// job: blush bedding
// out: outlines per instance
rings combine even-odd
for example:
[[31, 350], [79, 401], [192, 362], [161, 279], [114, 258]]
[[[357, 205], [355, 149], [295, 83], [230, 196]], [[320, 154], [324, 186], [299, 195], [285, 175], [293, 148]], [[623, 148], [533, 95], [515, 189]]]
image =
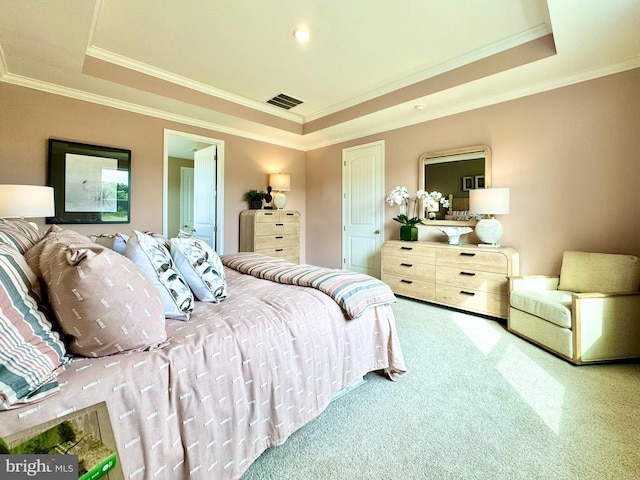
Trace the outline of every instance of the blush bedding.
[[0, 413], [0, 438], [102, 401], [106, 402], [118, 448], [119, 461], [126, 479], [237, 479], [264, 450], [282, 443], [296, 430], [318, 416], [328, 405], [334, 395], [371, 371], [381, 371], [392, 377], [406, 371], [390, 303], [374, 305], [352, 318], [328, 295], [315, 288], [274, 282], [225, 267], [227, 298], [219, 303], [196, 302], [189, 321], [166, 320], [167, 342], [160, 348], [95, 358], [74, 357], [69, 367], [58, 376], [61, 391], [41, 401]]

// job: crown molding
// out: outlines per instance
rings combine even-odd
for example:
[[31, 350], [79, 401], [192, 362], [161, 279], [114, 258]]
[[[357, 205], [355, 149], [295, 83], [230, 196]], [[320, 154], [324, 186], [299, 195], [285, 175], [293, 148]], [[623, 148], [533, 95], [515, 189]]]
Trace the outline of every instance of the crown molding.
[[562, 76], [525, 88], [471, 102], [431, 111], [425, 110], [417, 119], [415, 115], [408, 116], [404, 119], [393, 121], [381, 121], [379, 126], [360, 130], [347, 135], [333, 134], [323, 135], [322, 139], [315, 141], [299, 136], [299, 142], [287, 141], [267, 135], [261, 135], [241, 129], [226, 126], [131, 103], [10, 73], [6, 69], [3, 53], [0, 44], [0, 81], [74, 99], [187, 125], [303, 151], [309, 151], [401, 128], [492, 105], [501, 103], [622, 72], [640, 67], [640, 54], [615, 63], [566, 76]]
[[357, 97], [305, 117], [305, 122], [309, 122], [343, 110], [386, 94], [467, 65], [472, 63], [543, 37], [553, 32], [550, 26], [544, 23], [518, 34], [475, 50], [451, 60], [420, 71], [397, 81], [387, 84]]
[[[414, 116], [409, 116], [405, 119], [387, 122], [381, 127], [360, 130], [353, 134], [332, 137], [327, 140], [305, 145], [305, 152], [357, 139], [423, 123], [461, 113], [522, 98], [541, 93], [630, 70], [640, 67], [640, 54], [623, 60], [617, 63], [583, 71], [579, 73], [560, 77], [525, 88], [512, 91], [502, 95], [497, 95], [479, 100], [455, 105], [450, 107], [433, 110], [424, 110], [419, 119]], [[414, 100], [407, 105], [414, 105]]]
[[114, 64], [124, 68], [157, 78], [187, 88], [237, 104], [300, 124], [304, 123], [303, 117], [294, 113], [286, 111], [230, 93], [167, 71], [153, 67], [147, 64], [105, 50], [98, 47], [93, 46], [86, 49], [86, 55], [105, 62]]
[[33, 89], [78, 100], [152, 117], [166, 120], [182, 124], [237, 136], [276, 145], [299, 150], [304, 150], [299, 144], [285, 141], [269, 136], [261, 135], [247, 131], [197, 119], [131, 103], [50, 83], [14, 74], [8, 74], [0, 78], [2, 82]]

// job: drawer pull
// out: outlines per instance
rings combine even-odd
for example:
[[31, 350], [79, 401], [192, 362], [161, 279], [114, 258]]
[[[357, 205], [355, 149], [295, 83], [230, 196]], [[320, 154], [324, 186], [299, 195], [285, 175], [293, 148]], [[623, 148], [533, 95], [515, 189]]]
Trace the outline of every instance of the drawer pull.
[[412, 284], [414, 282], [412, 281], [403, 279], [400, 280], [401, 282], [402, 283]]
[[465, 252], [460, 252], [460, 256], [465, 256], [472, 257], [476, 255], [475, 253]]
[[471, 296], [474, 296], [475, 294], [476, 293], [464, 291], [460, 291], [460, 294]]
[[475, 276], [476, 274], [477, 273], [469, 272], [462, 271], [458, 274], [466, 276]]
[[404, 267], [411, 267], [414, 265], [407, 263], [401, 263], [400, 265]]
[[282, 223], [276, 223], [275, 226], [284, 226], [284, 224]]
[[280, 248], [279, 249], [275, 249], [276, 252], [280, 252], [284, 250], [285, 249]]
[[281, 239], [285, 237], [282, 236], [275, 236], [275, 239]]
[[407, 247], [403, 246], [402, 245], [401, 250], [413, 250], [413, 247]]

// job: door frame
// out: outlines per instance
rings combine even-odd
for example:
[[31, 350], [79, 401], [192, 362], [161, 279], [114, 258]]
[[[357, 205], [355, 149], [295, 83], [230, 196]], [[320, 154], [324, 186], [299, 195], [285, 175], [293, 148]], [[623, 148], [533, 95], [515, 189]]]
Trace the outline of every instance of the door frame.
[[163, 235], [168, 236], [168, 180], [169, 158], [169, 143], [172, 137], [182, 137], [194, 141], [194, 144], [198, 143], [210, 145], [216, 145], [217, 149], [216, 176], [216, 207], [215, 211], [216, 221], [216, 230], [215, 234], [216, 244], [216, 250], [218, 254], [224, 254], [224, 164], [225, 152], [224, 148], [225, 142], [221, 140], [169, 129], [164, 129], [163, 180]]

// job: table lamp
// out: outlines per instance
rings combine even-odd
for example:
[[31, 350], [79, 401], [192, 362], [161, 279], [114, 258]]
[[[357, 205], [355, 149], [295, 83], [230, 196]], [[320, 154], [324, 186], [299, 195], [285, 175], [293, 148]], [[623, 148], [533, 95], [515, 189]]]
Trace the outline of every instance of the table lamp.
[[485, 189], [474, 189], [469, 191], [469, 213], [484, 214], [486, 217], [479, 221], [475, 228], [476, 234], [481, 241], [486, 243], [478, 245], [481, 247], [499, 247], [498, 241], [502, 238], [504, 230], [502, 224], [491, 215], [509, 213], [509, 188], [487, 188]]
[[290, 175], [278, 173], [279, 174], [269, 174], [269, 184], [276, 193], [273, 200], [274, 204], [278, 210], [282, 210], [286, 205], [286, 195], [281, 192], [290, 191]]
[[54, 191], [53, 187], [45, 186], [2, 184], [0, 187], [0, 218], [30, 218], [51, 217], [55, 215], [54, 196]]

